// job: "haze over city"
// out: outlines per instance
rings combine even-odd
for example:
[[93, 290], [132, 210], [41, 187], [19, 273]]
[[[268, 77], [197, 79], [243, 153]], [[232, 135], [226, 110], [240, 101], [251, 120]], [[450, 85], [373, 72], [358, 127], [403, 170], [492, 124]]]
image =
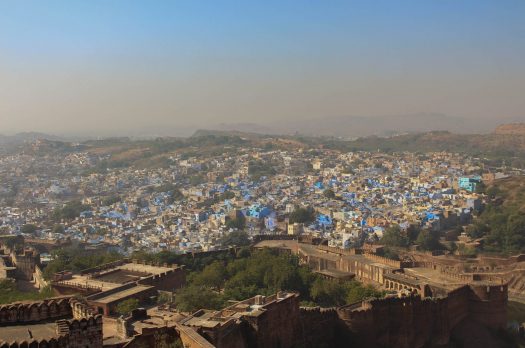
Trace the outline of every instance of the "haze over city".
[[0, 0], [0, 348], [456, 348], [525, 348], [525, 0], [333, 0], [329, 1], [137, 0]]
[[[380, 123], [392, 116], [398, 130], [456, 129], [462, 132], [489, 132], [496, 124], [525, 120], [525, 26], [523, 1], [477, 1], [311, 1], [307, 2], [289, 1], [240, 2], [230, 1], [160, 1], [156, 2], [102, 1], [4, 1], [0, 3], [0, 134], [34, 131], [65, 135], [188, 135], [198, 128], [237, 129], [260, 132], [316, 133], [317, 125], [329, 119], [348, 126], [343, 131], [332, 125], [319, 132], [330, 135], [355, 136], [350, 130], [355, 124]], [[412, 126], [419, 119], [425, 126]]]

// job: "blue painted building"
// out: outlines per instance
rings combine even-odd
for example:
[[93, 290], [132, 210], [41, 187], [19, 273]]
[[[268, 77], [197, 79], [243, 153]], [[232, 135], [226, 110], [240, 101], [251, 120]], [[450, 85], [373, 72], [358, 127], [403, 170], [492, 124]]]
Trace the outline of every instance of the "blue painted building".
[[470, 192], [474, 192], [476, 189], [477, 185], [481, 183], [481, 178], [478, 176], [474, 177], [460, 177], [458, 180], [458, 185], [460, 189], [462, 189], [466, 190]]

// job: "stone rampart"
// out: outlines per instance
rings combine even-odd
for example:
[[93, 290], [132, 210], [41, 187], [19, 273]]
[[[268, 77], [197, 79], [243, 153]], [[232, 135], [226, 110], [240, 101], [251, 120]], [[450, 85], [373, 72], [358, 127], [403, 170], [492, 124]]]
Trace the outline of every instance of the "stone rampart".
[[401, 261], [390, 259], [385, 257], [370, 253], [364, 253], [365, 258], [391, 267], [400, 269], [401, 268], [412, 267], [413, 263], [409, 261]]
[[102, 347], [103, 335], [102, 333], [103, 325], [102, 315], [97, 315], [86, 318], [67, 320], [61, 320], [57, 322], [57, 335], [64, 337], [67, 341], [65, 347], [72, 348], [86, 348], [91, 347], [95, 348]]
[[181, 268], [173, 268], [173, 269], [157, 274], [147, 277], [137, 281], [138, 284], [155, 286], [157, 290], [173, 291], [182, 287], [185, 283], [185, 271]]
[[36, 265], [35, 267], [35, 271], [33, 275], [33, 278], [37, 287], [40, 289], [47, 287], [49, 284], [44, 278], [43, 273], [39, 265]]
[[320, 245], [316, 247], [318, 250], [330, 253], [332, 253], [340, 255], [351, 255], [362, 254], [362, 251], [359, 249], [344, 249], [336, 247], [327, 246], [323, 245]]
[[57, 319], [72, 316], [72, 310], [69, 302], [69, 298], [57, 298], [38, 302], [24, 303], [17, 303], [0, 306], [0, 326], [13, 325], [19, 325], [22, 323], [34, 323], [44, 320]]
[[464, 320], [471, 320], [491, 329], [500, 329], [506, 326], [506, 312], [507, 290], [506, 286], [479, 286], [465, 285], [448, 293], [446, 297], [440, 298], [422, 298], [418, 296], [396, 297], [381, 299], [375, 299], [362, 302], [360, 306], [356, 305], [342, 307], [337, 310], [339, 318], [344, 321], [350, 330], [356, 334], [361, 345], [366, 346], [422, 347], [428, 344], [433, 345], [447, 344], [454, 327]]
[[91, 274], [96, 274], [106, 270], [114, 268], [122, 265], [129, 262], [129, 260], [127, 259], [121, 259], [123, 260], [119, 260], [101, 265], [96, 267], [91, 268], [80, 271], [81, 276], [82, 275]]
[[24, 304], [15, 304], [0, 307], [0, 326], [13, 325], [23, 325], [36, 324], [56, 319], [56, 336], [48, 340], [44, 339], [40, 340], [22, 341], [8, 341], [8, 338], [0, 337], [0, 348], [25, 348], [30, 347], [45, 348], [98, 348], [102, 347], [102, 316], [93, 314], [92, 310], [84, 303], [71, 298], [62, 298]]

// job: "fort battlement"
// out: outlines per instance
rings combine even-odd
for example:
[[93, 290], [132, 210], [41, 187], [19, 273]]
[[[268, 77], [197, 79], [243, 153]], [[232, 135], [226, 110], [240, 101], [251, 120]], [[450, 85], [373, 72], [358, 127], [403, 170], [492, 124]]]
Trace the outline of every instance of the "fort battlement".
[[44, 320], [57, 319], [70, 316], [72, 315], [72, 309], [70, 305], [69, 298], [60, 298], [36, 302], [26, 303], [17, 303], [0, 306], [0, 326], [13, 325], [18, 325], [22, 323], [32, 323]]
[[262, 241], [269, 240], [299, 240], [299, 236], [297, 235], [257, 235], [253, 237], [253, 240], [254, 244], [255, 244]]
[[399, 268], [397, 269], [403, 268], [412, 267], [413, 263], [409, 261], [400, 261], [391, 259], [371, 253], [364, 253], [365, 258], [394, 268]]
[[84, 318], [88, 318], [94, 316], [96, 314], [92, 308], [86, 303], [82, 301], [80, 301], [74, 298], [71, 298], [69, 302], [71, 306], [73, 318], [78, 319]]
[[65, 347], [70, 348], [93, 348], [102, 346], [102, 316], [94, 314], [87, 304], [72, 298], [62, 298], [36, 302], [3, 306], [0, 307], [0, 333], [3, 326], [20, 326], [20, 330], [29, 332], [32, 339], [33, 337], [31, 332], [34, 324], [47, 323], [46, 325], [54, 325], [49, 320], [56, 320], [54, 324], [55, 336], [43, 338], [38, 336], [33, 339], [27, 340], [19, 340], [15, 339], [9, 342], [9, 337], [0, 337], [0, 348], [44, 347], [51, 348], [61, 348]]
[[481, 301], [489, 301], [493, 302], [496, 301], [503, 302], [507, 301], [508, 295], [508, 288], [506, 284], [498, 285], [490, 284], [486, 284], [474, 285], [472, 284], [469, 286], [475, 296]]
[[103, 322], [101, 314], [85, 318], [69, 320], [61, 320], [57, 322], [57, 335], [64, 337], [67, 341], [67, 347], [73, 348], [94, 347], [100, 347], [102, 344], [102, 330]]
[[416, 295], [366, 300], [362, 302], [338, 308], [337, 312], [340, 319], [344, 321], [351, 331], [358, 332], [363, 339], [371, 342], [378, 337], [385, 337], [387, 346], [402, 346], [407, 347], [424, 345], [427, 339], [436, 339], [438, 343], [447, 343], [453, 327], [466, 318], [493, 329], [503, 328], [506, 324], [506, 313], [507, 287], [503, 285], [466, 285], [449, 292], [446, 297], [436, 298], [422, 298]]
[[115, 268], [129, 262], [129, 260], [127, 259], [121, 259], [123, 260], [119, 260], [101, 265], [96, 267], [91, 268], [80, 271], [80, 274], [83, 275], [90, 274], [94, 274], [102, 272], [102, 271]]
[[445, 267], [439, 267], [439, 271], [441, 275], [445, 276], [448, 278], [467, 283], [472, 282], [476, 280], [474, 274], [468, 274], [460, 273], [452, 269]]
[[307, 315], [308, 314], [337, 314], [337, 308], [335, 307], [324, 308], [322, 307], [300, 307], [300, 311], [301, 315], [303, 314]]
[[359, 249], [343, 249], [338, 247], [334, 247], [323, 245], [318, 245], [317, 248], [318, 250], [330, 253], [341, 255], [351, 255], [362, 254], [362, 251]]
[[49, 340], [43, 340], [39, 341], [35, 340], [29, 341], [24, 340], [22, 341], [15, 341], [8, 343], [7, 342], [0, 344], [0, 348], [24, 348], [28, 347], [43, 348], [59, 348], [68, 347], [68, 337], [62, 337], [52, 338]]

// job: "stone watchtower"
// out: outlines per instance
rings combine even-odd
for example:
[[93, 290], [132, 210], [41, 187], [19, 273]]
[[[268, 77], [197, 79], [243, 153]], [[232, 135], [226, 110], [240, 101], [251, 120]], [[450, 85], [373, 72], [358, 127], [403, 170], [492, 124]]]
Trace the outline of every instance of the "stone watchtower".
[[30, 281], [33, 280], [33, 275], [35, 271], [35, 267], [40, 264], [40, 255], [35, 249], [31, 248], [24, 248], [21, 252], [13, 251], [11, 254], [12, 261], [16, 269], [16, 279], [26, 280]]

